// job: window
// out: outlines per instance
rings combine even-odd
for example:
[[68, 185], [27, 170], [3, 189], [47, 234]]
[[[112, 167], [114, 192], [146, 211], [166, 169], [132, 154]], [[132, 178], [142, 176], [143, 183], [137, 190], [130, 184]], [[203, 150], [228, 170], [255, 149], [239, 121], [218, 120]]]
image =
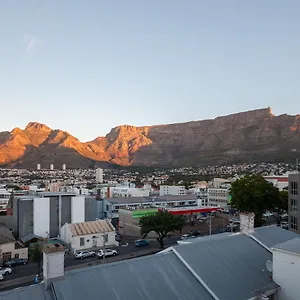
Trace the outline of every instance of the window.
[[293, 216], [291, 216], [291, 220], [290, 218], [291, 222], [290, 225], [291, 229], [298, 230], [298, 218]]
[[109, 205], [106, 205], [106, 211], [109, 211]]
[[19, 254], [17, 252], [15, 255], [15, 258], [19, 258]]
[[291, 211], [298, 211], [298, 200], [294, 199], [291, 199]]
[[298, 182], [290, 182], [290, 193], [293, 195], [298, 195]]
[[81, 238], [80, 239], [80, 246], [84, 246], [85, 242], [83, 237]]

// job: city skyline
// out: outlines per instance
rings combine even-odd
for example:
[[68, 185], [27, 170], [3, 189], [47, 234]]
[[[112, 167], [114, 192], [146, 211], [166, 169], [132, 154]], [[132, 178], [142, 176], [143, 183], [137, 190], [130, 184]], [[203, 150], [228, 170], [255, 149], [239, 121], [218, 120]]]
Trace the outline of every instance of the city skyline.
[[300, 95], [298, 83], [300, 78], [298, 53], [300, 49], [300, 43], [297, 38], [300, 32], [298, 13], [300, 6], [299, 1], [253, 1], [247, 3], [235, 0], [215, 3], [170, 1], [153, 1], [148, 4], [131, 0], [124, 2], [106, 3], [102, 1], [90, 1], [89, 5], [77, 3], [72, 5], [55, 1], [49, 1], [19, 3], [17, 8], [12, 2], [0, 3], [0, 31], [3, 43], [0, 52], [2, 58], [0, 74], [2, 107], [2, 119], [0, 131], [11, 130], [15, 127], [23, 128], [32, 120], [67, 131], [84, 142], [106, 134], [115, 126], [126, 124], [136, 126], [177, 123], [198, 120], [212, 119], [218, 116], [265, 107], [271, 107], [275, 115], [286, 113], [294, 115], [300, 112], [300, 105], [297, 99]]

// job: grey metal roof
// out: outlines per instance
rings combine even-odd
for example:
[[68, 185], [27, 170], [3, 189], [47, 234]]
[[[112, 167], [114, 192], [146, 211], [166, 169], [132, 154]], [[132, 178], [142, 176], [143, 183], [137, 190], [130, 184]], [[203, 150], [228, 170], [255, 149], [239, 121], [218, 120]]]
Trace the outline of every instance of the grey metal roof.
[[197, 195], [175, 195], [173, 196], [156, 196], [136, 197], [125, 197], [107, 198], [106, 200], [110, 202], [112, 204], [119, 204], [140, 203], [145, 203], [174, 201], [193, 201], [197, 200]]
[[25, 243], [33, 239], [38, 239], [42, 238], [32, 233], [30, 233], [26, 235], [20, 239], [23, 243]]
[[271, 274], [267, 271], [265, 266], [267, 260], [272, 260], [272, 254], [249, 236], [242, 234], [236, 234], [229, 236], [222, 235], [219, 239], [199, 239], [198, 242], [182, 246], [175, 247], [175, 249], [204, 282], [221, 300], [244, 299], [249, 299], [257, 295], [257, 291], [266, 292], [278, 287], [271, 279]]
[[290, 240], [286, 242], [276, 245], [273, 247], [276, 249], [282, 250], [297, 254], [300, 254], [300, 238], [297, 238]]
[[252, 233], [252, 235], [265, 245], [270, 248], [278, 244], [283, 243], [289, 240], [296, 238], [300, 238], [300, 235], [294, 232], [289, 231], [280, 227], [280, 226], [273, 225], [271, 226], [266, 226], [258, 228], [256, 228], [254, 233]]
[[25, 287], [18, 288], [16, 289], [3, 292], [0, 293], [0, 300], [54, 300], [54, 298], [51, 291], [45, 291], [45, 288], [43, 284], [39, 284], [37, 285], [33, 285]]
[[213, 300], [211, 296], [201, 284], [175, 255], [173, 252], [165, 254], [151, 256], [99, 266], [91, 267], [84, 270], [79, 270], [68, 272], [64, 279], [57, 281], [53, 283], [58, 299], [71, 300], [94, 299], [117, 300], [123, 299], [138, 300], [156, 300], [160, 299], [169, 300]]

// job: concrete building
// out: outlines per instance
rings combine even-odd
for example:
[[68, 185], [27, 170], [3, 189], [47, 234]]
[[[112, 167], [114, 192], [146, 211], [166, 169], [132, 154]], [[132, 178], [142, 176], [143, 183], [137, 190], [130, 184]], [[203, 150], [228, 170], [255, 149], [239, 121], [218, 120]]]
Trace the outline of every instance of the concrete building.
[[4, 189], [0, 189], [0, 212], [6, 212], [8, 203], [10, 198], [11, 192], [7, 191], [9, 190]]
[[150, 195], [150, 189], [139, 188], [123, 186], [118, 186], [116, 187], [109, 187], [110, 193], [109, 191], [109, 196], [112, 197], [146, 197]]
[[54, 170], [54, 165], [52, 164], [50, 164], [50, 170]]
[[110, 218], [112, 215], [112, 205], [104, 199], [98, 199], [94, 196], [90, 196], [78, 195], [74, 193], [70, 193], [58, 192], [60, 193], [43, 192], [36, 196], [31, 196], [15, 197], [13, 201], [13, 215], [15, 235], [16, 237], [21, 238], [31, 233], [40, 236], [47, 236], [46, 231], [49, 237], [56, 237], [60, 235], [60, 228], [66, 223], [73, 223], [89, 221], [94, 221], [97, 219], [101, 219]]
[[271, 176], [264, 176], [264, 179], [269, 182], [273, 184], [273, 185], [281, 191], [282, 191], [288, 188], [288, 175], [277, 176], [273, 175]]
[[73, 252], [81, 250], [93, 248], [98, 247], [108, 246], [118, 246], [119, 244], [115, 239], [115, 229], [113, 225], [107, 220], [96, 220], [98, 221], [82, 222], [83, 223], [66, 224], [62, 227], [61, 234], [61, 239], [70, 246]]
[[39, 164], [37, 164], [37, 171], [41, 170], [41, 165]]
[[299, 222], [300, 218], [300, 211], [299, 207], [300, 199], [300, 173], [295, 173], [297, 174], [290, 174], [288, 179], [289, 183], [289, 189], [288, 187], [289, 192], [288, 209], [288, 214], [289, 230], [294, 231], [300, 233], [300, 226]]
[[159, 195], [161, 196], [165, 196], [186, 195], [187, 192], [184, 186], [176, 186], [160, 185], [160, 190]]
[[226, 188], [208, 188], [208, 205], [213, 207], [217, 206], [221, 208], [225, 208], [228, 206], [229, 198], [229, 190]]
[[103, 169], [99, 168], [97, 168], [96, 171], [96, 182], [101, 184], [102, 182], [103, 184]]
[[62, 170], [65, 171], [66, 169], [66, 164], [63, 164], [62, 166]]

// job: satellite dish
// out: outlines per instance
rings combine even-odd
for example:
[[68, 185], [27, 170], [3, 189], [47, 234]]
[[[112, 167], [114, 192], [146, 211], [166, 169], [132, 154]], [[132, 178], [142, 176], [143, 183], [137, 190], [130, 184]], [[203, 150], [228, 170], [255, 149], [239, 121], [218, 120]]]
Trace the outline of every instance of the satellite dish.
[[266, 263], [266, 268], [269, 272], [273, 272], [273, 262], [271, 260], [267, 260]]

